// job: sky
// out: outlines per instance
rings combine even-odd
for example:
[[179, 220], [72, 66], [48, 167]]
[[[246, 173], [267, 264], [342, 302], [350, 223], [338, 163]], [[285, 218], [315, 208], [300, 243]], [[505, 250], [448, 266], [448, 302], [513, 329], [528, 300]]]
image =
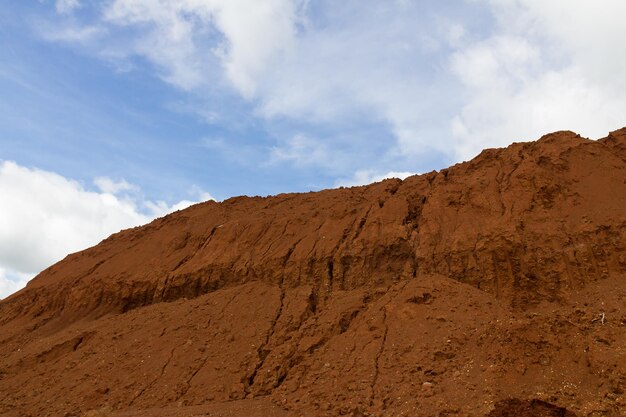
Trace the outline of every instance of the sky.
[[447, 2], [418, 0], [57, 0], [0, 0], [0, 299], [18, 290], [37, 273], [71, 253], [92, 246], [115, 231], [145, 223], [196, 202], [242, 195], [266, 195], [364, 184], [386, 178], [427, 172], [470, 159], [484, 149], [534, 139], [554, 130], [572, 130], [594, 139], [626, 125], [626, 1], [551, 0], [451, 0]]

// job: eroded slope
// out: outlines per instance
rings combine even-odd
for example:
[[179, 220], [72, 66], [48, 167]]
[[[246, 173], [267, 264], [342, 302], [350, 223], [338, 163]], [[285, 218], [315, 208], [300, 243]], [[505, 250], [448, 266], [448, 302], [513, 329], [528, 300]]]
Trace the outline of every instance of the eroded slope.
[[234, 198], [221, 203], [203, 203], [143, 226], [116, 234], [95, 247], [73, 255], [43, 272], [24, 289], [0, 304], [0, 412], [9, 415], [76, 415], [104, 407], [103, 414], [206, 404], [214, 410], [245, 409], [255, 398], [275, 414], [305, 411], [312, 415], [504, 415], [508, 412], [564, 413], [621, 415], [626, 378], [624, 313], [626, 258], [626, 129], [596, 142], [568, 132], [557, 132], [536, 141], [484, 152], [475, 159], [440, 172], [347, 189], [261, 198]]

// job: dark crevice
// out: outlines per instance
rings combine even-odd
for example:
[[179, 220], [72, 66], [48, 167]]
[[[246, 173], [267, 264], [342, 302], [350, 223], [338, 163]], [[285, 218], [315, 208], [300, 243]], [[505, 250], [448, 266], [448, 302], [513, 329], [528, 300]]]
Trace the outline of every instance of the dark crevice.
[[317, 304], [318, 302], [318, 297], [316, 292], [312, 289], [307, 300], [307, 305], [300, 317], [298, 324], [294, 326], [294, 330], [299, 332], [294, 340], [293, 340], [290, 351], [285, 357], [284, 361], [285, 365], [281, 366], [277, 380], [274, 384], [273, 388], [276, 389], [280, 387], [286, 379], [289, 371], [303, 360], [303, 355], [298, 354], [297, 347], [305, 334], [301, 330], [305, 322], [311, 317], [315, 317], [318, 310]]
[[327, 264], [327, 268], [328, 288], [330, 292], [332, 289], [334, 278], [334, 263], [333, 259], [329, 259]]
[[486, 416], [489, 417], [528, 416], [555, 417], [576, 417], [576, 414], [562, 407], [537, 399], [528, 400], [512, 399], [500, 400], [494, 405], [494, 409]]
[[[188, 392], [191, 387], [191, 383], [196, 376], [204, 367], [209, 359], [209, 354], [202, 359], [200, 364], [190, 375], [185, 382], [185, 387], [176, 397], [175, 401], [177, 401], [184, 396]], [[219, 323], [224, 317], [226, 310], [237, 297], [240, 294], [236, 291], [231, 298], [226, 302], [220, 311], [215, 321]], [[206, 328], [209, 328], [211, 324], [214, 320], [210, 317], [206, 325]]]
[[180, 391], [182, 392], [179, 393], [174, 401], [177, 401], [185, 395], [191, 387], [191, 383], [194, 378], [200, 371], [205, 365], [208, 360], [209, 356], [205, 356], [201, 363], [187, 379], [185, 382], [185, 388]]
[[244, 396], [250, 395], [252, 387], [254, 386], [258, 372], [263, 366], [267, 358], [271, 352], [271, 349], [266, 349], [275, 331], [276, 325], [283, 311], [285, 298], [284, 276], [279, 284], [280, 288], [280, 303], [279, 307], [267, 333], [264, 341], [257, 350], [258, 361], [253, 371], [244, 381]]
[[[310, 311], [311, 314], [314, 315], [317, 313], [318, 295], [313, 291], [312, 290], [307, 300], [307, 310], [305, 311]], [[301, 324], [303, 321], [302, 319]]]
[[80, 347], [84, 340], [84, 337], [82, 336], [75, 341], [73, 346], [72, 351], [75, 351]]
[[371, 385], [371, 389], [370, 406], [373, 406], [374, 400], [376, 396], [376, 391], [375, 391], [379, 376], [380, 372], [380, 359], [384, 351], [387, 339], [388, 331], [386, 306], [382, 308], [383, 316], [383, 326], [384, 328], [382, 340], [379, 349], [375, 358], [375, 366], [374, 373]]
[[285, 380], [287, 376], [287, 372], [285, 371], [283, 372], [281, 372], [274, 387], [275, 388], [276, 388], [280, 387]]
[[[323, 347], [334, 337], [348, 331], [351, 325], [359, 314], [367, 307], [367, 304], [372, 300], [368, 297], [364, 297], [362, 305], [357, 308], [352, 310], [344, 311], [341, 315], [338, 322], [333, 326], [315, 343], [310, 346], [304, 351], [298, 352], [297, 347], [304, 334], [301, 332], [299, 338], [293, 342], [291, 350], [285, 359], [285, 365], [281, 367], [276, 383], [274, 385], [274, 389], [279, 388], [286, 378], [290, 370], [301, 362], [306, 356], [310, 356]], [[307, 318], [316, 313], [317, 309], [317, 299], [316, 294], [312, 291], [308, 299], [308, 303], [307, 308], [300, 319], [300, 321], [296, 328], [300, 329]]]
[[371, 210], [371, 206], [366, 212], [364, 216], [361, 218], [359, 222], [353, 238], [353, 240], [356, 240], [362, 231], [368, 219], [368, 216]]
[[425, 292], [420, 295], [415, 295], [411, 297], [407, 300], [408, 303], [419, 304], [430, 304], [432, 301], [432, 295], [429, 293]]
[[186, 263], [194, 256], [196, 252], [193, 253], [185, 256], [175, 265], [176, 266], [172, 269], [172, 273], [173, 272], [177, 270]]
[[156, 377], [148, 384], [137, 393], [129, 403], [129, 407], [133, 405], [134, 402], [138, 399], [149, 389], [164, 375], [166, 369], [173, 357], [174, 352], [177, 348], [173, 348], [170, 353], [169, 356], [163, 365], [158, 376]]
[[178, 263], [173, 269], [172, 272], [177, 270], [193, 258], [198, 253], [207, 246], [216, 232], [222, 225], [217, 226], [213, 227], [208, 237], [195, 249], [193, 253], [187, 255], [182, 259]]
[[[380, 372], [380, 361], [386, 347], [387, 339], [389, 328], [387, 320], [387, 306], [391, 303], [392, 299], [401, 294], [408, 284], [408, 280], [399, 287], [392, 291], [393, 295], [390, 295], [390, 298], [382, 308], [383, 318], [382, 322], [384, 327], [381, 343], [374, 362], [374, 373], [371, 384], [370, 407], [372, 407], [376, 398], [376, 386], [378, 383]], [[387, 290], [387, 294], [389, 294], [392, 287], [391, 285]]]
[[283, 268], [285, 268], [294, 251], [297, 246], [304, 238], [304, 237], [297, 241], [289, 248], [287, 252], [283, 258], [282, 265]]
[[344, 312], [341, 317], [338, 324], [338, 333], [341, 334], [345, 333], [349, 328], [354, 319], [358, 316], [362, 309], [357, 309], [350, 311]]
[[[271, 241], [269, 245], [268, 244], [265, 250], [261, 255], [260, 257], [261, 259], [266, 258], [267, 255], [275, 244], [281, 242], [284, 238], [289, 222], [286, 222], [284, 226], [282, 231], [276, 236], [278, 236], [275, 240]], [[261, 238], [259, 238], [255, 244], [256, 245]], [[266, 230], [266, 233], [268, 229], [269, 231], [269, 226]]]

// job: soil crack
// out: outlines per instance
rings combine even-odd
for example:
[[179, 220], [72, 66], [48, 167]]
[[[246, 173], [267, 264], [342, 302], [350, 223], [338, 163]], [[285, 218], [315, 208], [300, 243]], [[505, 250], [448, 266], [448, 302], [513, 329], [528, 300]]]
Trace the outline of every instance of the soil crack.
[[129, 407], [133, 405], [136, 400], [138, 399], [149, 389], [161, 378], [162, 378], [164, 374], [166, 369], [173, 357], [174, 352], [177, 348], [173, 348], [170, 353], [168, 358], [163, 365], [158, 376], [154, 378], [151, 382], [138, 392], [129, 403]]
[[383, 316], [383, 322], [384, 330], [382, 340], [379, 349], [375, 358], [375, 364], [374, 375], [372, 380], [370, 401], [369, 403], [370, 407], [373, 406], [376, 395], [376, 386], [378, 382], [380, 371], [380, 359], [384, 351], [387, 339], [388, 331], [387, 316], [386, 305], [382, 308]]
[[283, 276], [279, 284], [280, 290], [280, 304], [264, 341], [257, 350], [258, 361], [252, 373], [247, 378], [244, 384], [244, 397], [250, 395], [251, 389], [254, 385], [258, 372], [263, 366], [271, 350], [266, 349], [275, 331], [276, 325], [282, 314], [285, 299], [284, 276]]

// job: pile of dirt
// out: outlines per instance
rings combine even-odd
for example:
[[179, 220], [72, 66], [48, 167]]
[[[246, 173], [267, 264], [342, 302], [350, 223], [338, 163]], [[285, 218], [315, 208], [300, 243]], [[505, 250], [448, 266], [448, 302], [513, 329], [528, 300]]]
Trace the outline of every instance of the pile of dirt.
[[265, 197], [241, 197], [196, 205], [141, 227], [117, 233], [95, 247], [72, 255], [41, 273], [23, 290], [0, 303], [0, 416], [285, 416], [318, 415], [385, 416], [626, 416], [626, 132], [625, 128], [595, 142], [569, 132], [555, 132], [538, 140], [485, 151], [472, 160], [438, 172], [359, 187]]

